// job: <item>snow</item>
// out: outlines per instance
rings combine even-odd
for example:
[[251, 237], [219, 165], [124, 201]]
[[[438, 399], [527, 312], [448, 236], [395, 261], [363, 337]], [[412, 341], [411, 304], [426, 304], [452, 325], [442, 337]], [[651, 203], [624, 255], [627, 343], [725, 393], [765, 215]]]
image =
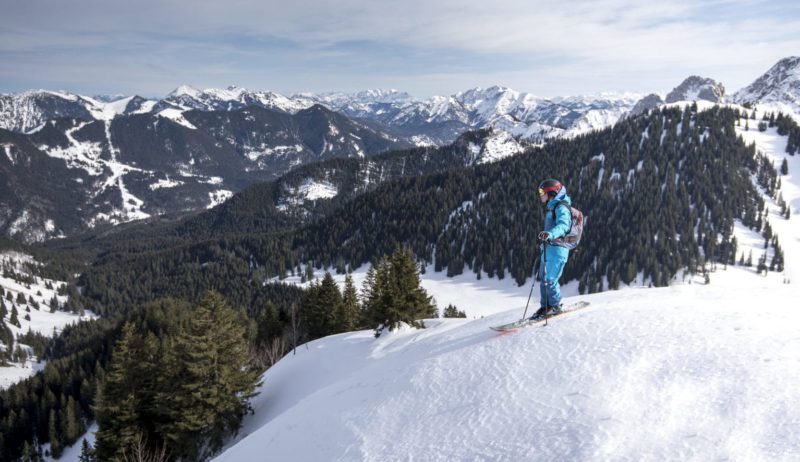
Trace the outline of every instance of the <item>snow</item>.
[[[737, 133], [748, 143], [755, 143], [758, 151], [764, 154], [772, 161], [776, 169], [780, 169], [783, 158], [787, 160], [788, 174], [779, 176], [781, 180], [781, 187], [780, 192], [791, 209], [790, 219], [786, 219], [779, 214], [780, 209], [772, 198], [764, 197], [769, 209], [768, 220], [773, 230], [779, 237], [779, 244], [783, 249], [785, 257], [785, 277], [791, 281], [794, 275], [800, 276], [800, 269], [798, 259], [800, 259], [800, 229], [796, 221], [800, 211], [800, 156], [796, 155], [792, 156], [786, 153], [787, 138], [779, 136], [776, 128], [768, 128], [762, 133], [752, 126], [750, 130], [744, 130], [744, 120], [742, 120], [740, 127], [736, 127]], [[763, 237], [759, 236], [757, 248], [763, 251]], [[753, 258], [754, 262], [758, 261], [759, 252], [754, 252]], [[756, 118], [760, 121], [762, 114], [758, 113]]]
[[183, 111], [182, 110], [173, 108], [167, 108], [156, 114], [161, 117], [167, 118], [179, 124], [191, 129], [198, 129], [182, 116]]
[[493, 130], [492, 135], [485, 141], [482, 153], [479, 163], [491, 163], [522, 152], [524, 149], [517, 140], [513, 138], [510, 134], [502, 130]]
[[265, 156], [278, 155], [278, 156], [302, 152], [304, 149], [303, 145], [297, 144], [295, 145], [282, 145], [270, 147], [265, 146], [260, 149], [251, 149], [245, 152], [245, 156], [252, 161], [256, 161], [261, 157]]
[[7, 158], [8, 158], [13, 166], [16, 162], [14, 158], [11, 153], [11, 148], [15, 145], [11, 143], [2, 143], [4, 144], [0, 144], [2, 147], [4, 151]]
[[338, 188], [330, 182], [326, 180], [316, 180], [312, 178], [306, 178], [303, 182], [296, 186], [284, 185], [284, 192], [285, 196], [280, 199], [278, 209], [285, 211], [293, 206], [302, 205], [305, 200], [315, 201], [321, 199], [329, 199], [335, 197], [338, 193]]
[[153, 190], [165, 188], [171, 188], [183, 185], [185, 182], [178, 180], [170, 179], [168, 175], [165, 179], [160, 179], [156, 182], [149, 185], [149, 189]]
[[205, 207], [209, 209], [221, 204], [231, 197], [233, 196], [233, 192], [229, 190], [223, 190], [222, 189], [209, 192], [209, 204]]
[[[565, 304], [582, 299], [591, 303], [588, 308], [556, 318], [546, 328], [541, 325], [500, 336], [487, 328], [521, 317], [530, 287], [468, 274], [450, 279], [428, 268], [421, 282], [442, 308], [451, 302], [468, 313], [468, 319], [427, 319], [427, 330], [403, 328], [375, 339], [370, 331], [351, 332], [323, 338], [297, 348], [265, 373], [259, 394], [253, 401], [254, 415], [247, 416], [242, 429], [216, 461], [259, 460], [266, 455], [277, 460], [537, 460], [800, 460], [800, 404], [795, 387], [800, 379], [800, 339], [796, 330], [800, 315], [796, 307], [797, 289], [786, 281], [800, 255], [800, 229], [794, 223], [800, 195], [800, 158], [789, 157], [789, 175], [782, 176], [782, 195], [794, 207], [790, 221], [776, 215], [774, 201], [768, 200], [771, 224], [786, 252], [786, 274], [755, 275], [755, 268], [719, 265], [707, 284], [683, 277], [666, 288], [626, 287], [619, 291], [579, 296], [574, 283], [564, 288]], [[786, 141], [771, 130], [762, 133], [752, 130], [741, 134], [767, 155], [782, 161]], [[739, 254], [753, 251], [755, 261], [763, 250], [763, 237], [736, 222]], [[357, 287], [364, 280], [364, 267], [353, 273]], [[538, 283], [531, 304], [538, 306]]]
[[[3, 300], [9, 312], [4, 319], [5, 323], [17, 337], [31, 330], [48, 336], [59, 331], [65, 326], [76, 322], [81, 319], [89, 319], [96, 316], [89, 312], [82, 317], [63, 311], [50, 312], [50, 302], [55, 295], [61, 304], [65, 303], [69, 297], [57, 295], [55, 290], [46, 288], [48, 281], [55, 288], [64, 285], [64, 282], [37, 277], [37, 283], [29, 286], [19, 283], [11, 278], [4, 277], [0, 273], [0, 284], [7, 293], [11, 292], [19, 314], [20, 328], [10, 324], [11, 301]], [[24, 363], [12, 363], [6, 367], [0, 366], [0, 389], [4, 389], [12, 384], [30, 376], [43, 369], [45, 363], [38, 363], [36, 357], [32, 356]], [[13, 251], [0, 252], [0, 264], [9, 264], [13, 259], [16, 263], [14, 271], [21, 274], [27, 274], [22, 263], [36, 263], [32, 256]], [[16, 297], [21, 292], [26, 300], [31, 296], [40, 306], [40, 310], [30, 307], [30, 312], [25, 311], [29, 304], [16, 304]], [[30, 321], [25, 319], [26, 314], [30, 316]], [[4, 350], [5, 345], [0, 344]]]
[[81, 122], [77, 125], [65, 131], [65, 135], [69, 143], [66, 148], [56, 147], [52, 148], [46, 145], [40, 145], [39, 149], [43, 151], [51, 157], [58, 158], [64, 160], [69, 168], [80, 168], [85, 170], [89, 175], [98, 176], [103, 173], [104, 160], [101, 159], [102, 149], [100, 143], [92, 142], [82, 142], [75, 139], [74, 134], [90, 122]]
[[793, 326], [800, 320], [800, 311], [787, 309], [795, 295], [791, 287], [766, 278], [759, 288], [743, 281], [763, 281], [735, 267], [712, 275], [712, 285], [691, 284], [659, 289], [635, 289], [570, 298], [590, 301], [590, 308], [553, 320], [550, 326], [530, 328], [510, 335], [498, 335], [487, 328], [521, 317], [523, 306], [498, 299], [490, 306], [495, 312], [479, 319], [429, 320], [425, 330], [405, 329], [375, 340], [370, 331], [348, 333], [317, 340], [283, 359], [263, 376], [262, 394], [253, 400], [255, 415], [246, 419], [238, 442], [216, 460], [254, 460], [265, 453], [278, 460], [721, 460], [790, 460], [800, 456], [800, 410], [793, 385], [800, 377], [800, 341]]
[[[61, 456], [59, 459], [55, 459], [50, 456], [44, 456], [44, 462], [52, 462], [57, 461], [61, 462], [74, 461], [79, 461], [82, 449], [83, 441], [85, 438], [93, 447], [96, 439], [95, 433], [98, 431], [98, 427], [97, 423], [92, 423], [89, 427], [86, 434], [75, 442], [72, 446], [68, 446], [64, 448]], [[43, 452], [48, 451], [50, 447], [50, 443], [45, 443], [42, 447]]]
[[435, 146], [437, 142], [430, 137], [426, 135], [415, 135], [410, 138], [411, 143], [418, 147]]

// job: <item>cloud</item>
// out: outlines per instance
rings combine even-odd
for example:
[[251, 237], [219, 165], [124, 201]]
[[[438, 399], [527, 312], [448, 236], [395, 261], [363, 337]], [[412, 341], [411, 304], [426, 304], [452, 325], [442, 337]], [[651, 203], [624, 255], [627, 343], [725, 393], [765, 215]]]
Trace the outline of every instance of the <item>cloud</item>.
[[335, 2], [300, 0], [292, 2], [239, 0], [211, 1], [143, 0], [129, 3], [117, 0], [25, 1], [1, 0], [5, 23], [0, 35], [0, 90], [29, 81], [131, 92], [165, 92], [187, 79], [199, 85], [217, 86], [236, 83], [288, 92], [307, 90], [348, 89], [382, 86], [392, 82], [425, 96], [447, 87], [447, 75], [453, 80], [449, 93], [495, 79], [497, 83], [544, 95], [597, 92], [605, 90], [667, 91], [690, 73], [721, 79], [732, 91], [750, 82], [776, 61], [799, 50], [800, 6], [790, 2], [737, 0], [644, 2], [632, 0], [523, 1], [421, 0], [342, 0]]

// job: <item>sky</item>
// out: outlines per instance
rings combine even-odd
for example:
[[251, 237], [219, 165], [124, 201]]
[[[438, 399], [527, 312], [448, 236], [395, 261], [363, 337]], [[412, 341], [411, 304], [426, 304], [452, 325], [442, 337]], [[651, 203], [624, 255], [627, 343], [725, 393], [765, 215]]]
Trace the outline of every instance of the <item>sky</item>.
[[783, 57], [800, 55], [800, 2], [776, 0], [659, 0], [497, 0], [345, 0], [335, 1], [307, 0], [191, 0], [0, 0], [0, 93], [42, 88], [89, 94], [134, 94], [161, 98], [182, 83], [201, 88], [235, 85], [254, 90], [270, 90], [289, 95], [299, 92], [351, 91], [395, 88], [420, 97], [447, 95], [471, 88], [501, 85], [542, 96], [597, 95], [605, 92], [666, 93], [690, 75], [710, 77], [724, 84], [729, 94], [749, 84]]

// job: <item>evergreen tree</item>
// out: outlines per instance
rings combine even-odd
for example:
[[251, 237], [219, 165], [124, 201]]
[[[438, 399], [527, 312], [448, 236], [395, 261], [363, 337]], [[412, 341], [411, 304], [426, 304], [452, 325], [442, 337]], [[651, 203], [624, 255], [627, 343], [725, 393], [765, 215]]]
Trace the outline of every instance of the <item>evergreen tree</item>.
[[79, 418], [79, 411], [77, 403], [73, 397], [70, 395], [67, 399], [67, 404], [63, 415], [62, 426], [63, 427], [62, 431], [65, 441], [69, 442], [74, 441], [82, 434], [84, 433], [85, 429]]
[[49, 414], [48, 425], [48, 434], [50, 445], [50, 450], [53, 457], [57, 459], [61, 456], [63, 449], [61, 442], [60, 437], [57, 431], [57, 416], [56, 418], [57, 411], [51, 410]]
[[312, 338], [318, 338], [335, 333], [338, 323], [337, 316], [340, 311], [340, 306], [342, 302], [341, 294], [335, 282], [329, 272], [326, 272], [322, 281], [318, 284], [312, 283], [308, 290], [301, 304], [301, 310], [303, 319], [308, 335]]
[[345, 286], [342, 297], [342, 301], [340, 305], [341, 311], [338, 317], [340, 324], [340, 331], [345, 332], [353, 331], [358, 327], [360, 319], [360, 309], [357, 292], [352, 277], [349, 273], [345, 279]]
[[757, 267], [757, 273], [760, 274], [763, 272], [766, 275], [768, 269], [766, 264], [767, 256], [766, 252], [764, 252], [760, 258]]
[[11, 315], [9, 321], [9, 323], [19, 328], [21, 328], [21, 326], [20, 322], [18, 318], [18, 311], [16, 305], [12, 304]]
[[85, 437], [82, 443], [82, 447], [81, 452], [79, 458], [79, 462], [94, 462], [96, 461], [94, 448], [88, 442]]
[[98, 396], [95, 411], [99, 428], [96, 434], [95, 452], [98, 460], [125, 460], [125, 454], [130, 452], [141, 438], [147, 423], [143, 422], [142, 412], [151, 402], [153, 390], [147, 379], [157, 372], [156, 365], [151, 365], [148, 359], [155, 359], [153, 354], [145, 355], [145, 346], [141, 339], [141, 335], [132, 323], [126, 323], [123, 329], [121, 338], [114, 347], [111, 365]]
[[315, 312], [319, 319], [316, 324], [319, 328], [320, 336], [342, 331], [338, 328], [343, 324], [343, 320], [339, 316], [342, 312], [342, 295], [337, 285], [332, 276], [329, 272], [325, 272], [323, 279], [318, 288], [318, 292], [316, 300], [317, 306]]
[[242, 418], [248, 409], [248, 402], [258, 381], [259, 373], [249, 365], [249, 349], [245, 323], [218, 293], [208, 292], [177, 335], [165, 359], [167, 366], [164, 383], [155, 401], [163, 404], [165, 422], [158, 429], [165, 439], [173, 457], [189, 460], [203, 460], [220, 449], [226, 435], [238, 429]]
[[374, 284], [368, 291], [370, 297], [364, 302], [372, 325], [377, 325], [375, 336], [379, 336], [383, 328], [394, 329], [402, 322], [419, 327], [424, 327], [420, 320], [426, 318], [434, 317], [437, 311], [432, 299], [422, 287], [420, 283], [419, 270], [416, 264], [413, 253], [409, 247], [395, 250], [390, 258], [385, 256], [381, 261], [375, 271]]
[[277, 306], [273, 303], [268, 303], [260, 316], [259, 316], [257, 324], [256, 343], [259, 346], [267, 345], [273, 338], [281, 336], [283, 330], [283, 326], [280, 317]]
[[787, 175], [788, 173], [788, 163], [786, 158], [784, 158], [781, 165], [780, 172], [783, 175]]
[[437, 311], [432, 299], [421, 285], [419, 270], [413, 252], [409, 246], [396, 251], [392, 256], [392, 278], [394, 283], [400, 309], [405, 321], [413, 325], [422, 325], [417, 320], [433, 317]]
[[443, 316], [445, 318], [465, 318], [467, 317], [465, 312], [457, 309], [455, 305], [450, 304], [444, 309]]

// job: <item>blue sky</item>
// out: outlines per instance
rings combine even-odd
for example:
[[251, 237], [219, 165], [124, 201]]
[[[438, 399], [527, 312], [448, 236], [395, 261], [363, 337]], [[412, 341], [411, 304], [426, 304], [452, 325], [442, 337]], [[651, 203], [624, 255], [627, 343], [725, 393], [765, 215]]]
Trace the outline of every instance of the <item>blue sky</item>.
[[300, 0], [290, 2], [239, 0], [214, 1], [142, 0], [0, 0], [0, 93], [36, 88], [61, 89], [87, 94], [116, 93], [161, 97], [182, 83], [202, 88], [234, 85], [289, 94], [306, 91], [353, 91], [370, 88], [397, 88], [421, 97], [453, 93], [477, 86], [503, 85], [542, 96], [589, 94], [624, 91], [665, 93], [691, 74], [720, 80], [730, 93], [750, 83], [781, 58], [800, 54], [800, 2], [747, 0], [681, 1], [586, 0], [558, 1], [522, 0], [476, 1], [469, 0], [341, 1], [331, 2]]

